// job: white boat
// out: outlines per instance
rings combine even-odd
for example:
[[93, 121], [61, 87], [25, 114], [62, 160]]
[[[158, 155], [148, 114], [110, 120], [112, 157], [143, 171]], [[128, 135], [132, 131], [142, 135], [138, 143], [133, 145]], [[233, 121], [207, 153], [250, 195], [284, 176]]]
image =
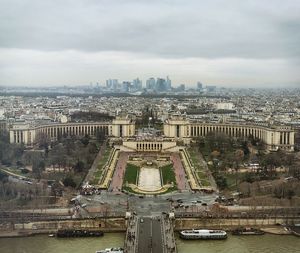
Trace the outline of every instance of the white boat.
[[107, 248], [103, 250], [96, 251], [96, 253], [124, 253], [124, 252], [123, 248]]
[[180, 232], [180, 237], [184, 239], [202, 239], [207, 240], [211, 239], [216, 240], [221, 239], [225, 239], [227, 238], [227, 234], [225, 231], [221, 230], [216, 230], [198, 229], [194, 229], [192, 230], [184, 230]]

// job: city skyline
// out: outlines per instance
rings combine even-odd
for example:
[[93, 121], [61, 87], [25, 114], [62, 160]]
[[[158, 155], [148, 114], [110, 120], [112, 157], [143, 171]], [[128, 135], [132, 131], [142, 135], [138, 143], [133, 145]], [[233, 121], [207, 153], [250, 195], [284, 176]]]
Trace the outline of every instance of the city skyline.
[[79, 85], [99, 82], [104, 84], [106, 79], [132, 80], [137, 77], [143, 80], [153, 77], [161, 77], [170, 76], [174, 85], [184, 84], [188, 87], [194, 87], [199, 80], [203, 84], [237, 88], [252, 87], [266, 88], [279, 87], [297, 87], [300, 83], [299, 69], [300, 65], [298, 45], [300, 41], [298, 33], [300, 21], [300, 3], [292, 0], [283, 2], [278, 0], [272, 1], [272, 5], [266, 1], [243, 2], [234, 0], [228, 1], [153, 1], [88, 1], [46, 1], [40, 2], [31, 0], [17, 1], [0, 0], [1, 5], [0, 40], [0, 86], [36, 86]]

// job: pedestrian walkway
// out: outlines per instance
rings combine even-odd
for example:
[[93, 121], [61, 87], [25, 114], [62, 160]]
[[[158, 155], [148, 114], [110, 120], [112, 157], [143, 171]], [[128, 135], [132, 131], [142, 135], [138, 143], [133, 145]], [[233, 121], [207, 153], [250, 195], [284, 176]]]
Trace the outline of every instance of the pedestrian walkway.
[[122, 152], [121, 152], [119, 157], [118, 160], [113, 176], [109, 189], [113, 191], [119, 191], [122, 189], [122, 185], [125, 173], [127, 161], [128, 159], [128, 153]]
[[174, 232], [173, 227], [173, 221], [167, 217], [164, 217], [162, 220], [164, 234], [165, 238], [165, 242], [166, 252], [173, 253], [177, 252], [177, 250], [176, 245]]
[[138, 218], [135, 216], [134, 216], [128, 219], [128, 221], [126, 235], [124, 245], [124, 253], [133, 253], [137, 252], [135, 250], [137, 243], [137, 226]]
[[177, 185], [178, 190], [190, 190], [190, 188], [185, 176], [185, 172], [180, 158], [179, 153], [173, 153], [171, 156], [171, 160], [173, 164], [175, 174]]

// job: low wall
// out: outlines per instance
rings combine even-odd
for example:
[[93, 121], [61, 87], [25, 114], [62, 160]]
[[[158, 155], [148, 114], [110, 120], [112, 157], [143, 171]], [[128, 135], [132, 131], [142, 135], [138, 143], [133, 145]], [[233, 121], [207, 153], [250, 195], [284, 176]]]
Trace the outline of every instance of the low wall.
[[300, 223], [300, 218], [296, 218], [292, 220], [290, 219], [288, 220], [283, 218], [255, 219], [225, 219], [195, 218], [177, 218], [175, 221], [175, 230], [189, 229], [204, 228], [222, 228], [224, 229], [233, 227], [248, 226], [253, 227], [257, 226], [259, 227], [268, 226], [272, 226], [280, 224], [293, 223]]
[[18, 223], [14, 224], [14, 230], [33, 230], [44, 231], [42, 230], [49, 231], [55, 231], [59, 229], [80, 229], [93, 230], [97, 229], [108, 232], [113, 231], [126, 231], [127, 224], [125, 218], [111, 218], [107, 219], [103, 218], [99, 218], [95, 219], [74, 220], [54, 221], [45, 221], [25, 223]]
[[[123, 218], [111, 218], [107, 219], [103, 218], [98, 218], [96, 219], [69, 220], [59, 221], [46, 221], [9, 224], [12, 226], [6, 227], [2, 227], [0, 230], [0, 237], [8, 237], [27, 236], [35, 234], [50, 233], [54, 233], [59, 229], [75, 229], [96, 230], [100, 230], [104, 232], [125, 232], [127, 228], [127, 221]], [[223, 219], [201, 218], [177, 218], [174, 222], [174, 230], [192, 229], [201, 228], [222, 229], [229, 230], [233, 228], [242, 226], [249, 227], [271, 227], [280, 224], [295, 224], [300, 223], [300, 218], [287, 219], [283, 218], [257, 219]]]

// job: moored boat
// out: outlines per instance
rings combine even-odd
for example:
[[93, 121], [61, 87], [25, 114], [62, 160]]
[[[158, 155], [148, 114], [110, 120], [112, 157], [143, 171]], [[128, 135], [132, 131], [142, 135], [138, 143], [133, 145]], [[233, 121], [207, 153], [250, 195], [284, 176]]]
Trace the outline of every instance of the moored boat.
[[123, 248], [106, 248], [106, 249], [97, 251], [94, 253], [122, 253], [124, 252]]
[[261, 235], [265, 234], [265, 232], [260, 230], [261, 229], [251, 228], [237, 228], [232, 231], [232, 235]]
[[99, 237], [104, 235], [105, 234], [101, 231], [97, 231], [79, 230], [66, 229], [62, 230], [58, 230], [56, 234], [57, 237]]
[[183, 239], [194, 239], [213, 240], [218, 240], [225, 239], [227, 238], [227, 234], [225, 231], [221, 230], [217, 230], [199, 229], [194, 229], [192, 230], [184, 230], [180, 232], [180, 237]]
[[300, 224], [295, 224], [297, 225], [287, 227], [290, 232], [295, 235], [299, 237], [300, 237]]

